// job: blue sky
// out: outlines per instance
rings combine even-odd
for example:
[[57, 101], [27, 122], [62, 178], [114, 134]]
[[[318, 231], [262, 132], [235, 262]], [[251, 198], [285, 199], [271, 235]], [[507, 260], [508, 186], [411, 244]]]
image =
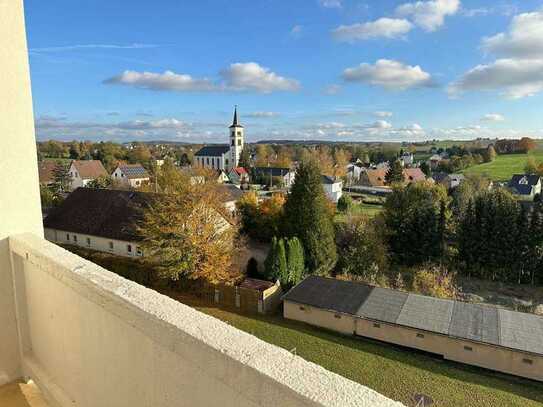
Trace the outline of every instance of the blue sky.
[[543, 0], [502, 1], [432, 0], [426, 1], [284, 0], [117, 1], [29, 0], [25, 2], [32, 85], [38, 138], [109, 140], [121, 141], [166, 139], [190, 142], [224, 142], [234, 104], [238, 105], [248, 139], [390, 140], [455, 139], [494, 137], [543, 136]]

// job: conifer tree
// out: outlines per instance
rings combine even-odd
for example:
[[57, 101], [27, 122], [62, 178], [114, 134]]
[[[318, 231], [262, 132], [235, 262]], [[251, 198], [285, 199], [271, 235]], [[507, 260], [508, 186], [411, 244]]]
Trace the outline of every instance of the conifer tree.
[[318, 166], [314, 160], [310, 159], [301, 163], [296, 173], [296, 177], [285, 205], [284, 230], [286, 236], [291, 237], [298, 236], [304, 248], [306, 268], [309, 273], [326, 274], [331, 270], [337, 259], [334, 231], [331, 215], [327, 207], [327, 202], [321, 182], [321, 176]]
[[385, 176], [385, 180], [387, 184], [399, 183], [403, 183], [404, 179], [403, 170], [403, 168], [399, 160], [395, 160], [387, 172]]
[[294, 285], [298, 283], [302, 280], [304, 271], [304, 256], [303, 247], [301, 243], [297, 237], [294, 237], [287, 240], [287, 261], [288, 283]]
[[284, 240], [273, 237], [271, 247], [265, 262], [266, 274], [267, 278], [273, 281], [279, 280], [283, 284], [288, 284], [288, 279], [287, 264]]

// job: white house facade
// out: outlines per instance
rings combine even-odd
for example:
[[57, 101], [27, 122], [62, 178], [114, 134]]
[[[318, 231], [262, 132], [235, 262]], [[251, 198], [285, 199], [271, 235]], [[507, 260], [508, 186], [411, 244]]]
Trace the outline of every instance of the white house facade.
[[142, 185], [149, 182], [150, 180], [149, 174], [147, 172], [141, 164], [119, 164], [112, 174], [111, 176], [113, 181], [119, 183], [124, 186], [128, 186], [134, 188], [140, 187]]
[[206, 146], [199, 150], [195, 155], [195, 161], [198, 166], [212, 169], [221, 170], [227, 172], [231, 169], [237, 167], [238, 165], [241, 152], [244, 146], [244, 127], [238, 122], [237, 109], [235, 107], [233, 122], [231, 126], [229, 126], [229, 144], [213, 145]]
[[108, 175], [100, 160], [73, 160], [71, 163], [69, 168], [70, 184], [71, 189], [73, 190], [79, 187], [85, 187], [90, 182], [101, 176], [106, 176]]
[[343, 183], [341, 180], [330, 177], [322, 174], [321, 182], [326, 195], [331, 201], [337, 203], [342, 195], [342, 191]]

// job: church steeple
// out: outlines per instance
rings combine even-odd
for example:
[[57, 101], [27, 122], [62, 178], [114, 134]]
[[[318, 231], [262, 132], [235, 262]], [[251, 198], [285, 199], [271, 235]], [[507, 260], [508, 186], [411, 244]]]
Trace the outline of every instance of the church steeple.
[[238, 121], [237, 108], [237, 104], [235, 107], [232, 125], [229, 126], [230, 138], [230, 144], [229, 161], [227, 166], [230, 170], [230, 168], [237, 167], [239, 160], [244, 144], [244, 130], [242, 125]]
[[231, 124], [230, 128], [237, 127], [244, 127], [238, 123], [237, 106], [238, 105], [235, 105], [235, 109], [234, 114], [232, 125]]

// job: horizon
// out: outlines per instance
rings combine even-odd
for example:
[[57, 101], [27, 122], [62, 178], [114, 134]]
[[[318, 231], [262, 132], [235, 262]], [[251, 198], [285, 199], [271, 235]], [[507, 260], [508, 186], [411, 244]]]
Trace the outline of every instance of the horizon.
[[169, 0], [156, 7], [140, 0], [126, 5], [98, 0], [88, 5], [59, 0], [55, 9], [62, 8], [62, 14], [36, 0], [26, 1], [27, 30], [37, 139], [131, 142], [156, 140], [194, 144], [226, 143], [234, 105], [239, 105], [240, 122], [245, 125], [247, 142], [266, 140], [306, 142], [421, 142], [429, 140], [465, 141], [480, 138], [543, 138], [543, 119], [538, 108], [543, 101], [543, 0], [489, 2], [485, 1], [434, 0], [419, 2], [389, 0], [374, 4], [353, 0], [314, 0], [290, 5], [278, 1], [178, 4]]

